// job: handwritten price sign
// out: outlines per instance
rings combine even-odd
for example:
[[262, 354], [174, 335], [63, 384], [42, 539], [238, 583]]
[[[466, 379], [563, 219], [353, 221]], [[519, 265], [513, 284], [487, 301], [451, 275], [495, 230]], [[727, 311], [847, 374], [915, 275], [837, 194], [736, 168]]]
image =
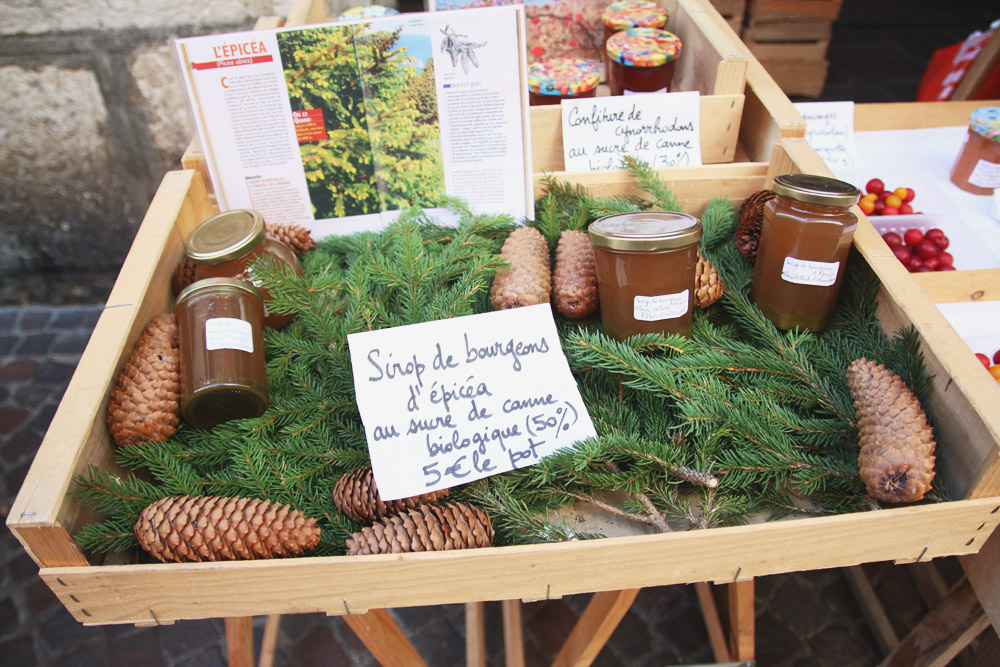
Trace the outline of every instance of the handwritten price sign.
[[549, 304], [534, 306], [348, 335], [357, 402], [365, 428], [376, 483], [384, 500], [401, 498], [461, 484], [533, 464], [549, 453], [596, 434], [559, 343]]

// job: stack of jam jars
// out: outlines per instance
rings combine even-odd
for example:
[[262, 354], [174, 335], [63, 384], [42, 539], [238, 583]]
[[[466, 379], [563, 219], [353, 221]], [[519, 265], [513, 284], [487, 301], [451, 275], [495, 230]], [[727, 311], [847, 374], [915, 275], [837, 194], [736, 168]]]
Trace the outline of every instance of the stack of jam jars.
[[606, 52], [608, 60], [608, 81], [612, 95], [658, 92], [669, 92], [677, 59], [681, 50], [681, 43], [677, 36], [667, 31], [655, 28], [633, 27], [611, 35], [606, 44]]

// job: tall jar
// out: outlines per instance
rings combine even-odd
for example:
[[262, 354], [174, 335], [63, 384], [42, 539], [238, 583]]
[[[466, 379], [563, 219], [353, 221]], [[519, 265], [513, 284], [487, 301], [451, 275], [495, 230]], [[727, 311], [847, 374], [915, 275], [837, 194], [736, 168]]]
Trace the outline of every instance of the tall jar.
[[1000, 188], [1000, 107], [983, 107], [973, 111], [969, 119], [968, 137], [961, 150], [951, 171], [951, 182], [961, 189], [974, 194], [991, 195], [994, 189]]
[[688, 214], [665, 212], [640, 212], [604, 216], [589, 226], [589, 237], [594, 248], [602, 324], [606, 335], [620, 340], [636, 334], [650, 333], [690, 335], [698, 242], [702, 234], [701, 222]]
[[666, 9], [661, 5], [650, 0], [617, 0], [607, 5], [602, 13], [603, 32], [602, 53], [605, 53], [605, 68], [608, 69], [608, 60], [605, 51], [607, 40], [616, 33], [632, 27], [664, 28], [669, 17]]
[[677, 60], [681, 50], [681, 41], [675, 34], [660, 29], [636, 27], [616, 33], [609, 38], [606, 45], [606, 54], [609, 62], [608, 81], [612, 96], [639, 93], [669, 92]]
[[263, 303], [259, 291], [250, 283], [230, 278], [209, 278], [192, 283], [178, 294], [175, 307], [179, 333], [181, 368], [181, 409], [184, 420], [198, 428], [208, 428], [232, 419], [261, 416], [269, 404], [263, 340]]
[[824, 330], [830, 325], [858, 218], [848, 209], [859, 201], [860, 191], [849, 183], [821, 176], [804, 174], [786, 174], [774, 179], [772, 190], [777, 196], [765, 204], [759, 247], [751, 288], [751, 295], [765, 316], [779, 329], [788, 330], [798, 327], [816, 332]]
[[529, 65], [528, 75], [529, 103], [531, 106], [560, 104], [562, 99], [575, 99], [595, 97], [600, 78], [600, 73], [595, 64], [588, 60], [577, 58], [554, 58]]
[[253, 274], [253, 264], [260, 259], [285, 265], [295, 275], [302, 276], [303, 272], [297, 257], [289, 247], [277, 240], [266, 236], [265, 221], [259, 212], [248, 209], [234, 209], [205, 220], [189, 234], [184, 243], [185, 253], [196, 265], [194, 280], [215, 277], [235, 278], [255, 284], [263, 298], [265, 306], [264, 325], [278, 330], [290, 322], [293, 316], [276, 314], [268, 311], [267, 306], [271, 299], [270, 293], [258, 284]]

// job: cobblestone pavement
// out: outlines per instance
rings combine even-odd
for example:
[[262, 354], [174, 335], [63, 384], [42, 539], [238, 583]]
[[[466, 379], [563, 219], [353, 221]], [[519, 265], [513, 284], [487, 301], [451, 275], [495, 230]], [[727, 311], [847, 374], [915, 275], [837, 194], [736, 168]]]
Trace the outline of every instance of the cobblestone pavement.
[[[146, 628], [127, 626], [84, 627], [72, 618], [38, 577], [38, 568], [5, 526], [0, 534], [0, 665], [128, 665], [189, 667], [225, 664], [224, 630], [221, 620], [183, 621], [169, 626]], [[86, 306], [0, 307], [0, 513], [5, 518], [100, 313], [100, 307]], [[815, 666], [860, 667], [876, 664], [882, 656], [840, 569], [767, 576], [756, 581], [756, 641], [758, 664], [781, 667]], [[594, 664], [603, 667], [708, 663], [714, 660], [693, 586], [644, 588]], [[317, 665], [375, 665], [374, 659], [341, 619], [317, 613], [283, 617], [275, 664], [295, 667]], [[460, 604], [391, 611], [428, 665], [464, 665], [464, 608]], [[584, 594], [558, 600], [528, 603], [523, 608], [527, 665], [549, 664], [590, 598]], [[901, 635], [918, 620], [925, 610], [900, 568], [888, 568], [887, 605], [909, 615], [897, 620]], [[502, 617], [499, 602], [485, 604], [489, 664], [503, 665]], [[259, 642], [266, 619], [254, 619]]]

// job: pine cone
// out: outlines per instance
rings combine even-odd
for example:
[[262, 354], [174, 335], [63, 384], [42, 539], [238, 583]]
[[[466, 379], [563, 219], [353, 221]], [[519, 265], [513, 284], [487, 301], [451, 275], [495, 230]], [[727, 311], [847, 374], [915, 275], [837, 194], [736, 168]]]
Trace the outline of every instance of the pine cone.
[[597, 310], [599, 298], [594, 249], [586, 233], [575, 230], [566, 230], [561, 233], [555, 253], [556, 259], [552, 280], [553, 299], [558, 311], [568, 318], [580, 320], [584, 319]]
[[229, 560], [251, 560], [299, 555], [317, 545], [321, 532], [315, 520], [286, 505], [274, 504], [267, 500], [259, 499], [198, 496], [174, 496], [161, 499], [147, 506], [142, 512], [135, 525], [134, 531], [143, 549], [163, 562], [195, 562]]
[[379, 495], [371, 467], [367, 467], [344, 475], [336, 483], [333, 490], [333, 499], [338, 509], [354, 521], [370, 524], [382, 518], [408, 510], [424, 504], [435, 503], [441, 498], [448, 496], [448, 488], [397, 500], [383, 501]]
[[144, 328], [112, 390], [106, 419], [113, 441], [120, 446], [143, 442], [164, 441], [174, 434], [180, 419], [180, 357], [177, 324], [174, 314], [167, 313], [155, 316]]
[[737, 249], [744, 258], [751, 260], [756, 258], [761, 230], [764, 206], [767, 202], [776, 197], [775, 193], [769, 190], [761, 190], [748, 197], [741, 206], [739, 212], [739, 222], [736, 233], [736, 241]]
[[352, 535], [347, 541], [348, 555], [364, 555], [373, 554], [449, 550], [485, 547], [492, 545], [494, 533], [489, 517], [482, 509], [469, 504], [454, 501], [440, 504], [423, 505], [399, 514], [384, 518], [379, 522]]
[[491, 302], [496, 310], [501, 310], [549, 302], [551, 287], [551, 272], [548, 245], [539, 231], [532, 227], [522, 226], [512, 232], [502, 246], [500, 257], [508, 261], [511, 268], [502, 268], [497, 271], [491, 291]]
[[176, 266], [171, 276], [171, 288], [174, 295], [178, 295], [183, 289], [195, 281], [195, 275], [196, 263], [185, 255]]
[[847, 379], [858, 420], [860, 438], [859, 471], [870, 495], [886, 502], [911, 502], [921, 500], [930, 488], [934, 477], [935, 443], [924, 412], [915, 396], [897, 375], [878, 363], [861, 358], [852, 362], [847, 369]]
[[703, 257], [699, 250], [696, 267], [694, 305], [700, 308], [705, 308], [715, 303], [723, 295], [723, 283], [716, 269], [707, 258]]
[[265, 223], [266, 235], [271, 237], [283, 243], [293, 250], [296, 254], [300, 255], [317, 246], [311, 235], [310, 231], [301, 225], [289, 223]]

